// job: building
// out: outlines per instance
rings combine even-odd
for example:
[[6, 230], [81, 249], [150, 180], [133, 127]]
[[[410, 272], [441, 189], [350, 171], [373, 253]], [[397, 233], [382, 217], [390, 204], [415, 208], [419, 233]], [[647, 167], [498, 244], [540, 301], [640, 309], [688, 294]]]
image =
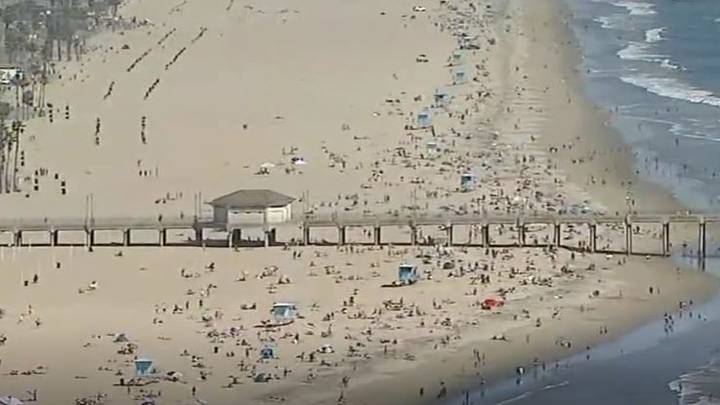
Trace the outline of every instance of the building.
[[10, 85], [17, 81], [21, 80], [24, 76], [23, 70], [19, 67], [7, 66], [2, 66], [0, 69], [0, 85]]
[[220, 224], [244, 224], [253, 223], [260, 224], [264, 223], [275, 224], [289, 221], [292, 216], [292, 204], [295, 198], [270, 190], [251, 190], [239, 190], [215, 199], [209, 203], [213, 208], [213, 214], [214, 222]]

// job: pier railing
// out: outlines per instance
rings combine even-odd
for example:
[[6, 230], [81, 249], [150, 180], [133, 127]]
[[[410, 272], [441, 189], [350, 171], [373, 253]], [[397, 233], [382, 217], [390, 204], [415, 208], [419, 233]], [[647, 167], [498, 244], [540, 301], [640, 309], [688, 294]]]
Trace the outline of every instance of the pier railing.
[[[661, 249], [658, 255], [669, 255], [671, 250], [670, 234], [671, 224], [698, 225], [698, 257], [704, 259], [706, 255], [706, 226], [710, 223], [720, 222], [720, 212], [630, 212], [623, 215], [596, 213], [541, 213], [535, 212], [509, 213], [483, 212], [463, 213], [448, 211], [400, 211], [384, 213], [371, 213], [353, 212], [301, 214], [282, 224], [267, 223], [262, 221], [242, 222], [214, 222], [212, 218], [147, 216], [129, 217], [11, 218], [0, 218], [0, 233], [13, 233], [12, 246], [23, 246], [23, 233], [46, 232], [49, 236], [47, 246], [61, 246], [60, 232], [85, 232], [85, 246], [97, 245], [95, 235], [98, 231], [121, 231], [123, 240], [112, 244], [133, 245], [131, 236], [134, 231], [158, 231], [157, 246], [168, 246], [167, 230], [188, 230], [194, 232], [194, 239], [183, 241], [183, 245], [205, 245], [210, 242], [214, 242], [213, 246], [223, 245], [236, 248], [242, 241], [242, 231], [259, 228], [264, 234], [264, 247], [277, 243], [277, 229], [295, 226], [303, 230], [301, 238], [290, 242], [308, 245], [314, 242], [310, 231], [319, 228], [336, 228], [338, 233], [337, 241], [322, 243], [334, 243], [340, 245], [351, 243], [346, 232], [348, 228], [359, 227], [372, 228], [372, 243], [419, 244], [418, 229], [425, 226], [438, 226], [446, 231], [445, 243], [451, 245], [459, 243], [454, 237], [457, 227], [471, 228], [466, 245], [474, 245], [473, 237], [479, 235], [479, 246], [490, 247], [494, 244], [490, 228], [500, 226], [511, 226], [517, 234], [513, 246], [529, 246], [526, 242], [526, 232], [534, 225], [545, 225], [552, 229], [551, 245], [562, 248], [562, 228], [567, 225], [583, 225], [588, 228], [589, 236], [585, 246], [589, 252], [597, 252], [597, 230], [599, 225], [611, 226], [616, 229], [623, 229], [625, 240], [624, 252], [628, 254], [642, 254], [633, 249], [633, 226], [641, 224], [653, 224], [661, 226]], [[388, 227], [401, 227], [410, 230], [410, 241], [383, 241], [382, 230]], [[227, 240], [220, 244], [207, 238], [205, 231], [226, 232]]]
[[[297, 215], [285, 224], [307, 225], [312, 227], [351, 226], [399, 226], [414, 224], [419, 226], [434, 225], [467, 225], [488, 223], [493, 224], [555, 224], [612, 223], [621, 224], [627, 222], [636, 224], [647, 223], [702, 223], [720, 222], [720, 212], [652, 212], [646, 211], [620, 215], [597, 213], [540, 213], [534, 212], [512, 213], [478, 212], [462, 214], [444, 211], [423, 211], [415, 212], [406, 211], [397, 213], [370, 213], [352, 212]], [[130, 216], [126, 217], [114, 217], [4, 218], [0, 218], [0, 232], [25, 231], [78, 230], [94, 229], [98, 230], [129, 229], [158, 229], [227, 228], [227, 223], [215, 223], [211, 217], [196, 218], [192, 217]], [[267, 226], [262, 221], [232, 222], [233, 227], [260, 227]]]

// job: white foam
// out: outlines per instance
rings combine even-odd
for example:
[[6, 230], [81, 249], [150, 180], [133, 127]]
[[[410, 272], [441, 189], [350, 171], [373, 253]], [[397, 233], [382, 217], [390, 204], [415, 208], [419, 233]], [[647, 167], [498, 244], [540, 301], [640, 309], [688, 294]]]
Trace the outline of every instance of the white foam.
[[683, 374], [673, 381], [668, 384], [668, 388], [677, 394], [679, 405], [713, 405], [720, 404], [720, 402], [717, 398], [713, 398], [703, 391], [704, 385], [709, 383], [710, 384], [716, 385], [718, 380], [718, 367], [717, 360], [713, 360], [708, 364], [703, 366], [691, 372]]
[[656, 14], [653, 4], [644, 2], [620, 1], [620, 2], [611, 3], [616, 6], [626, 8], [629, 12], [630, 15], [644, 16]]
[[686, 70], [685, 68], [679, 65], [675, 64], [669, 59], [665, 59], [661, 62], [661, 66], [668, 69], [677, 70]]
[[704, 90], [695, 88], [674, 78], [666, 77], [655, 77], [647, 75], [638, 75], [634, 76], [624, 76], [619, 79], [628, 84], [643, 88], [652, 93], [665, 97], [701, 104], [705, 104], [711, 106], [720, 107], [720, 98], [711, 92]]
[[530, 391], [523, 393], [519, 395], [508, 399], [497, 403], [496, 405], [507, 405], [524, 399], [528, 397], [532, 394]]
[[631, 42], [628, 46], [617, 52], [617, 54], [621, 59], [626, 60], [635, 61], [658, 62], [662, 61], [666, 56], [658, 54], [653, 54], [648, 52], [650, 48], [649, 44], [635, 42]]
[[653, 53], [649, 52], [652, 44], [635, 42], [631, 42], [628, 46], [617, 52], [618, 57], [624, 60], [648, 62], [653, 63], [658, 63], [664, 68], [675, 70], [683, 70], [683, 67], [672, 62], [667, 55]]
[[611, 29], [616, 28], [616, 26], [611, 16], [600, 16], [593, 19], [593, 21], [600, 24], [602, 28], [607, 29]]
[[612, 14], [604, 16], [598, 16], [592, 19], [594, 22], [599, 23], [601, 27], [605, 29], [620, 30], [632, 29], [634, 27], [628, 25], [633, 23], [628, 19], [627, 14]]
[[571, 383], [570, 382], [566, 380], [556, 384], [551, 384], [544, 386], [541, 390], [541, 391], [552, 390], [550, 389], [561, 388], [567, 386]]
[[645, 33], [646, 42], [649, 43], [654, 43], [659, 42], [664, 40], [664, 39], [662, 35], [666, 30], [667, 29], [664, 27], [656, 28], [648, 30]]

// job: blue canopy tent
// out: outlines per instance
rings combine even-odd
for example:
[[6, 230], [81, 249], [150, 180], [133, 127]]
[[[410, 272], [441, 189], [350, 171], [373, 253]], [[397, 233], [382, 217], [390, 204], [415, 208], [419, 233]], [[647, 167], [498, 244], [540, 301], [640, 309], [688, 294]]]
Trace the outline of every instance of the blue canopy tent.
[[0, 405], [24, 405], [25, 403], [18, 398], [17, 398], [13, 396], [0, 396]]
[[260, 351], [260, 357], [263, 359], [272, 359], [275, 357], [275, 353], [273, 348], [268, 346], [264, 346]]
[[146, 375], [150, 373], [153, 362], [151, 359], [143, 358], [139, 358], [135, 360], [135, 370], [137, 375], [140, 376]]

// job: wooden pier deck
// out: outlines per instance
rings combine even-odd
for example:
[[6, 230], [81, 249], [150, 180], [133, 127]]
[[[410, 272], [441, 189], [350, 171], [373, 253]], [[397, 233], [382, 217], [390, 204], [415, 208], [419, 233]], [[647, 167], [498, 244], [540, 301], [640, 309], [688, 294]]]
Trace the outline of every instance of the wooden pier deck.
[[[168, 246], [167, 231], [172, 230], [193, 231], [194, 238], [183, 241], [180, 245], [237, 247], [244, 230], [260, 230], [265, 236], [263, 246], [277, 244], [277, 228], [295, 227], [302, 230], [302, 237], [291, 242], [310, 246], [313, 242], [312, 233], [314, 229], [333, 228], [339, 233], [335, 244], [357, 243], [347, 239], [348, 228], [373, 228], [372, 244], [408, 244], [407, 241], [383, 239], [383, 228], [400, 227], [410, 230], [410, 245], [420, 244], [417, 230], [423, 227], [440, 227], [446, 231], [445, 244], [489, 247], [496, 246], [490, 234], [492, 226], [512, 226], [517, 233], [515, 242], [510, 246], [530, 246], [526, 241], [526, 230], [532, 226], [551, 226], [553, 231], [550, 245], [562, 248], [562, 228], [568, 225], [584, 225], [588, 230], [587, 251], [597, 252], [597, 226], [602, 225], [614, 226], [625, 230], [624, 254], [648, 254], [634, 252], [632, 227], [638, 225], [656, 225], [661, 227], [662, 243], [658, 255], [670, 255], [670, 230], [672, 224], [696, 225], [698, 230], [697, 237], [697, 256], [704, 260], [707, 252], [707, 224], [720, 223], [720, 213], [703, 212], [684, 213], [640, 212], [624, 216], [595, 214], [494, 214], [490, 213], [461, 215], [441, 212], [433, 213], [418, 212], [401, 215], [367, 215], [350, 213], [329, 215], [308, 215], [294, 218], [288, 222], [280, 224], [269, 224], [260, 222], [244, 223], [215, 223], [211, 219], [146, 217], [120, 218], [0, 219], [0, 234], [12, 233], [11, 246], [26, 246], [24, 235], [31, 233], [48, 233], [47, 243], [37, 243], [33, 245], [61, 246], [59, 234], [67, 232], [85, 232], [84, 245], [88, 247], [107, 245], [133, 246], [132, 233], [140, 231], [155, 231], [158, 235], [156, 246]], [[466, 243], [460, 243], [454, 239], [454, 229], [458, 227], [470, 227], [479, 230], [479, 240], [474, 242], [472, 231]], [[122, 240], [100, 243], [96, 241], [95, 234], [102, 231], [122, 232]], [[213, 244], [205, 237], [206, 231], [226, 233], [227, 240]]]

